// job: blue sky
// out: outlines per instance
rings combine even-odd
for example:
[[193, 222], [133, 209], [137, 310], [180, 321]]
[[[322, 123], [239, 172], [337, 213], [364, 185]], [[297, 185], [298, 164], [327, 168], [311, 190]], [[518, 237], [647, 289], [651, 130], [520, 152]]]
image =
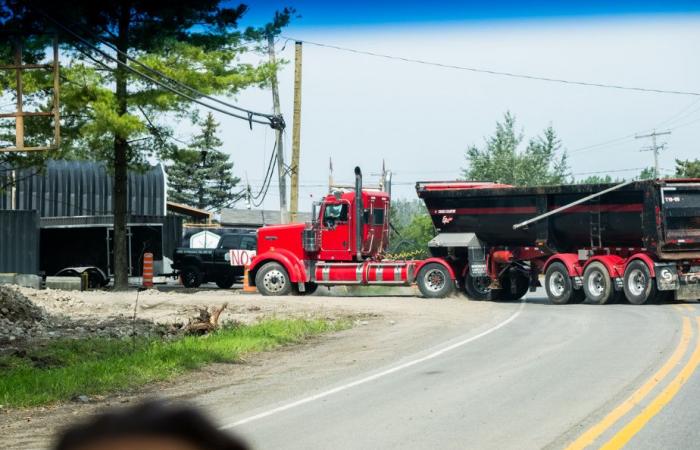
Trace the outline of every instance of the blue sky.
[[[308, 210], [312, 199], [319, 199], [326, 191], [328, 159], [332, 157], [337, 181], [350, 181], [354, 165], [361, 165], [369, 180], [380, 170], [382, 158], [395, 173], [395, 197], [415, 198], [414, 183], [419, 180], [457, 179], [466, 165], [464, 150], [471, 145], [481, 145], [507, 110], [515, 114], [527, 140], [551, 124], [559, 134], [576, 179], [591, 173], [630, 177], [652, 164], [652, 154], [639, 150], [650, 142], [635, 139], [633, 135], [655, 129], [674, 129], [659, 160], [666, 174], [674, 169], [674, 159], [700, 158], [700, 97], [632, 92], [508, 78], [426, 66], [304, 45], [301, 139], [301, 207]], [[566, 79], [700, 92], [700, 2], [508, 2], [492, 3], [432, 2], [348, 2], [339, 4], [305, 1], [293, 3], [267, 1], [250, 3], [250, 14], [243, 25], [264, 23], [274, 10], [286, 5], [295, 6], [301, 15], [283, 34], [305, 40], [437, 62]], [[247, 124], [227, 117], [216, 117], [222, 124], [223, 149], [232, 155], [237, 175], [249, 179], [254, 191], [261, 183], [273, 141], [273, 132], [261, 126], [249, 131]], [[280, 40], [276, 46], [280, 56], [290, 62], [280, 72], [280, 94], [283, 112], [289, 125], [285, 149], [288, 156], [291, 139], [293, 71], [293, 45]], [[234, 99], [243, 106], [262, 111], [271, 111], [270, 91], [250, 88]], [[264, 207], [276, 208], [279, 201], [276, 184], [272, 186]], [[248, 55], [247, 61], [264, 60], [264, 55]]]
[[593, 0], [585, 1], [451, 1], [428, 2], [424, 1], [348, 1], [344, 2], [300, 0], [296, 1], [288, 1], [259, 0], [246, 3], [251, 7], [245, 23], [260, 23], [270, 18], [270, 11], [288, 6], [296, 8], [301, 16], [295, 25], [301, 27], [324, 27], [391, 24], [407, 24], [464, 21], [516, 20], [529, 19], [584, 17], [598, 16], [603, 17], [626, 15], [684, 14], [700, 11], [700, 1], [632, 1], [626, 0], [610, 1]]

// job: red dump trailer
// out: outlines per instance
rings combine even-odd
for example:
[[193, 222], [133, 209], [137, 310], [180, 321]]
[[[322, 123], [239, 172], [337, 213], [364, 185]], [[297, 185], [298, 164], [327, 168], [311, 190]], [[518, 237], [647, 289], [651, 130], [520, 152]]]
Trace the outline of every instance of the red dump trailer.
[[598, 304], [625, 298], [634, 305], [667, 299], [700, 299], [700, 179], [630, 181], [615, 185], [590, 184], [524, 188], [484, 182], [419, 182], [416, 186], [418, 196], [424, 200], [438, 234], [429, 244], [431, 257], [424, 260], [389, 260], [384, 257], [388, 245], [389, 225], [390, 179], [385, 180], [379, 188], [363, 188], [361, 172], [357, 167], [355, 188], [335, 188], [322, 200], [310, 223], [264, 227], [258, 230], [258, 254], [250, 265], [249, 282], [265, 295], [312, 292], [319, 285], [417, 285], [425, 297], [443, 297], [460, 287], [473, 300], [516, 300], [540, 286], [542, 275], [549, 300], [558, 304], [581, 302], [587, 299]]

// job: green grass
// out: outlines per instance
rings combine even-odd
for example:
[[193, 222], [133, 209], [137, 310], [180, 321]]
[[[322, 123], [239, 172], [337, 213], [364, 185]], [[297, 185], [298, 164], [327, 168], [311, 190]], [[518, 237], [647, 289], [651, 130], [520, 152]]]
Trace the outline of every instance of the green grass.
[[0, 404], [10, 407], [23, 407], [36, 406], [70, 399], [76, 396], [102, 394], [132, 388], [156, 381], [166, 380], [209, 363], [220, 362], [235, 362], [244, 354], [269, 350], [285, 344], [300, 342], [311, 336], [350, 327], [350, 321], [305, 320], [301, 319], [284, 320], [272, 319], [255, 325], [224, 329], [203, 337], [190, 336], [170, 341], [144, 339], [136, 341], [99, 338], [84, 340], [55, 340], [42, 347], [27, 351], [27, 355], [0, 357]]

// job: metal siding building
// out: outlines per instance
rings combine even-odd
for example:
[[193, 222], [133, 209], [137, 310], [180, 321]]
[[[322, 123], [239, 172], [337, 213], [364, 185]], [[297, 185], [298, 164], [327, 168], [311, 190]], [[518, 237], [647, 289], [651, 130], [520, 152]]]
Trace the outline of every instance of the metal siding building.
[[[44, 272], [51, 276], [64, 266], [97, 266], [109, 274], [112, 266], [112, 230], [113, 225], [112, 204], [113, 177], [110, 169], [103, 163], [88, 161], [71, 161], [51, 160], [41, 169], [34, 168], [13, 170], [0, 166], [0, 212], [3, 216], [0, 222], [0, 261], [4, 270], [21, 273]], [[128, 171], [128, 206], [127, 230], [132, 274], [138, 274], [142, 252], [151, 251], [157, 259], [156, 266], [161, 270], [168, 270], [168, 259], [180, 239], [182, 219], [166, 217], [166, 178], [162, 165], [156, 165], [143, 172]], [[30, 214], [35, 219], [21, 218], [21, 213]], [[20, 264], [20, 259], [27, 259]]]
[[[8, 188], [0, 196], [0, 209], [35, 210], [43, 217], [92, 216], [110, 215], [112, 211], [113, 176], [104, 163], [97, 162], [50, 160], [44, 170], [38, 171], [34, 168], [16, 170], [14, 176], [16, 186], [14, 190]], [[131, 215], [158, 216], [166, 216], [166, 187], [164, 170], [160, 164], [142, 173], [129, 170], [128, 179], [128, 210]], [[10, 173], [5, 169], [0, 175], [0, 186], [10, 184]]]
[[39, 270], [39, 218], [36, 211], [7, 211], [0, 210], [0, 272], [36, 274]]

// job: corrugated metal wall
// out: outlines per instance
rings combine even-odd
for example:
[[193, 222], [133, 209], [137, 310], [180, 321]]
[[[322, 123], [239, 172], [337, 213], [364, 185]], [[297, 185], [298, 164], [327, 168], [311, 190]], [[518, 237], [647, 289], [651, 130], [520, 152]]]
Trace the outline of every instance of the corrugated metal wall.
[[[103, 163], [84, 161], [71, 161], [53, 160], [47, 162], [46, 168], [39, 173], [33, 168], [17, 170], [15, 174], [16, 185], [15, 196], [15, 210], [38, 210], [41, 217], [54, 217], [108, 215], [112, 213], [113, 176]], [[166, 194], [165, 177], [162, 166], [158, 165], [143, 173], [130, 171], [128, 181], [128, 207], [130, 215], [141, 215], [162, 216], [166, 214]], [[11, 189], [7, 188], [4, 192], [0, 192], [0, 209], [11, 209]], [[9, 172], [3, 169], [0, 173], [0, 186], [8, 185]]]
[[39, 217], [36, 211], [17, 210], [13, 211], [0, 210], [0, 272], [31, 274], [37, 274], [39, 270]]

